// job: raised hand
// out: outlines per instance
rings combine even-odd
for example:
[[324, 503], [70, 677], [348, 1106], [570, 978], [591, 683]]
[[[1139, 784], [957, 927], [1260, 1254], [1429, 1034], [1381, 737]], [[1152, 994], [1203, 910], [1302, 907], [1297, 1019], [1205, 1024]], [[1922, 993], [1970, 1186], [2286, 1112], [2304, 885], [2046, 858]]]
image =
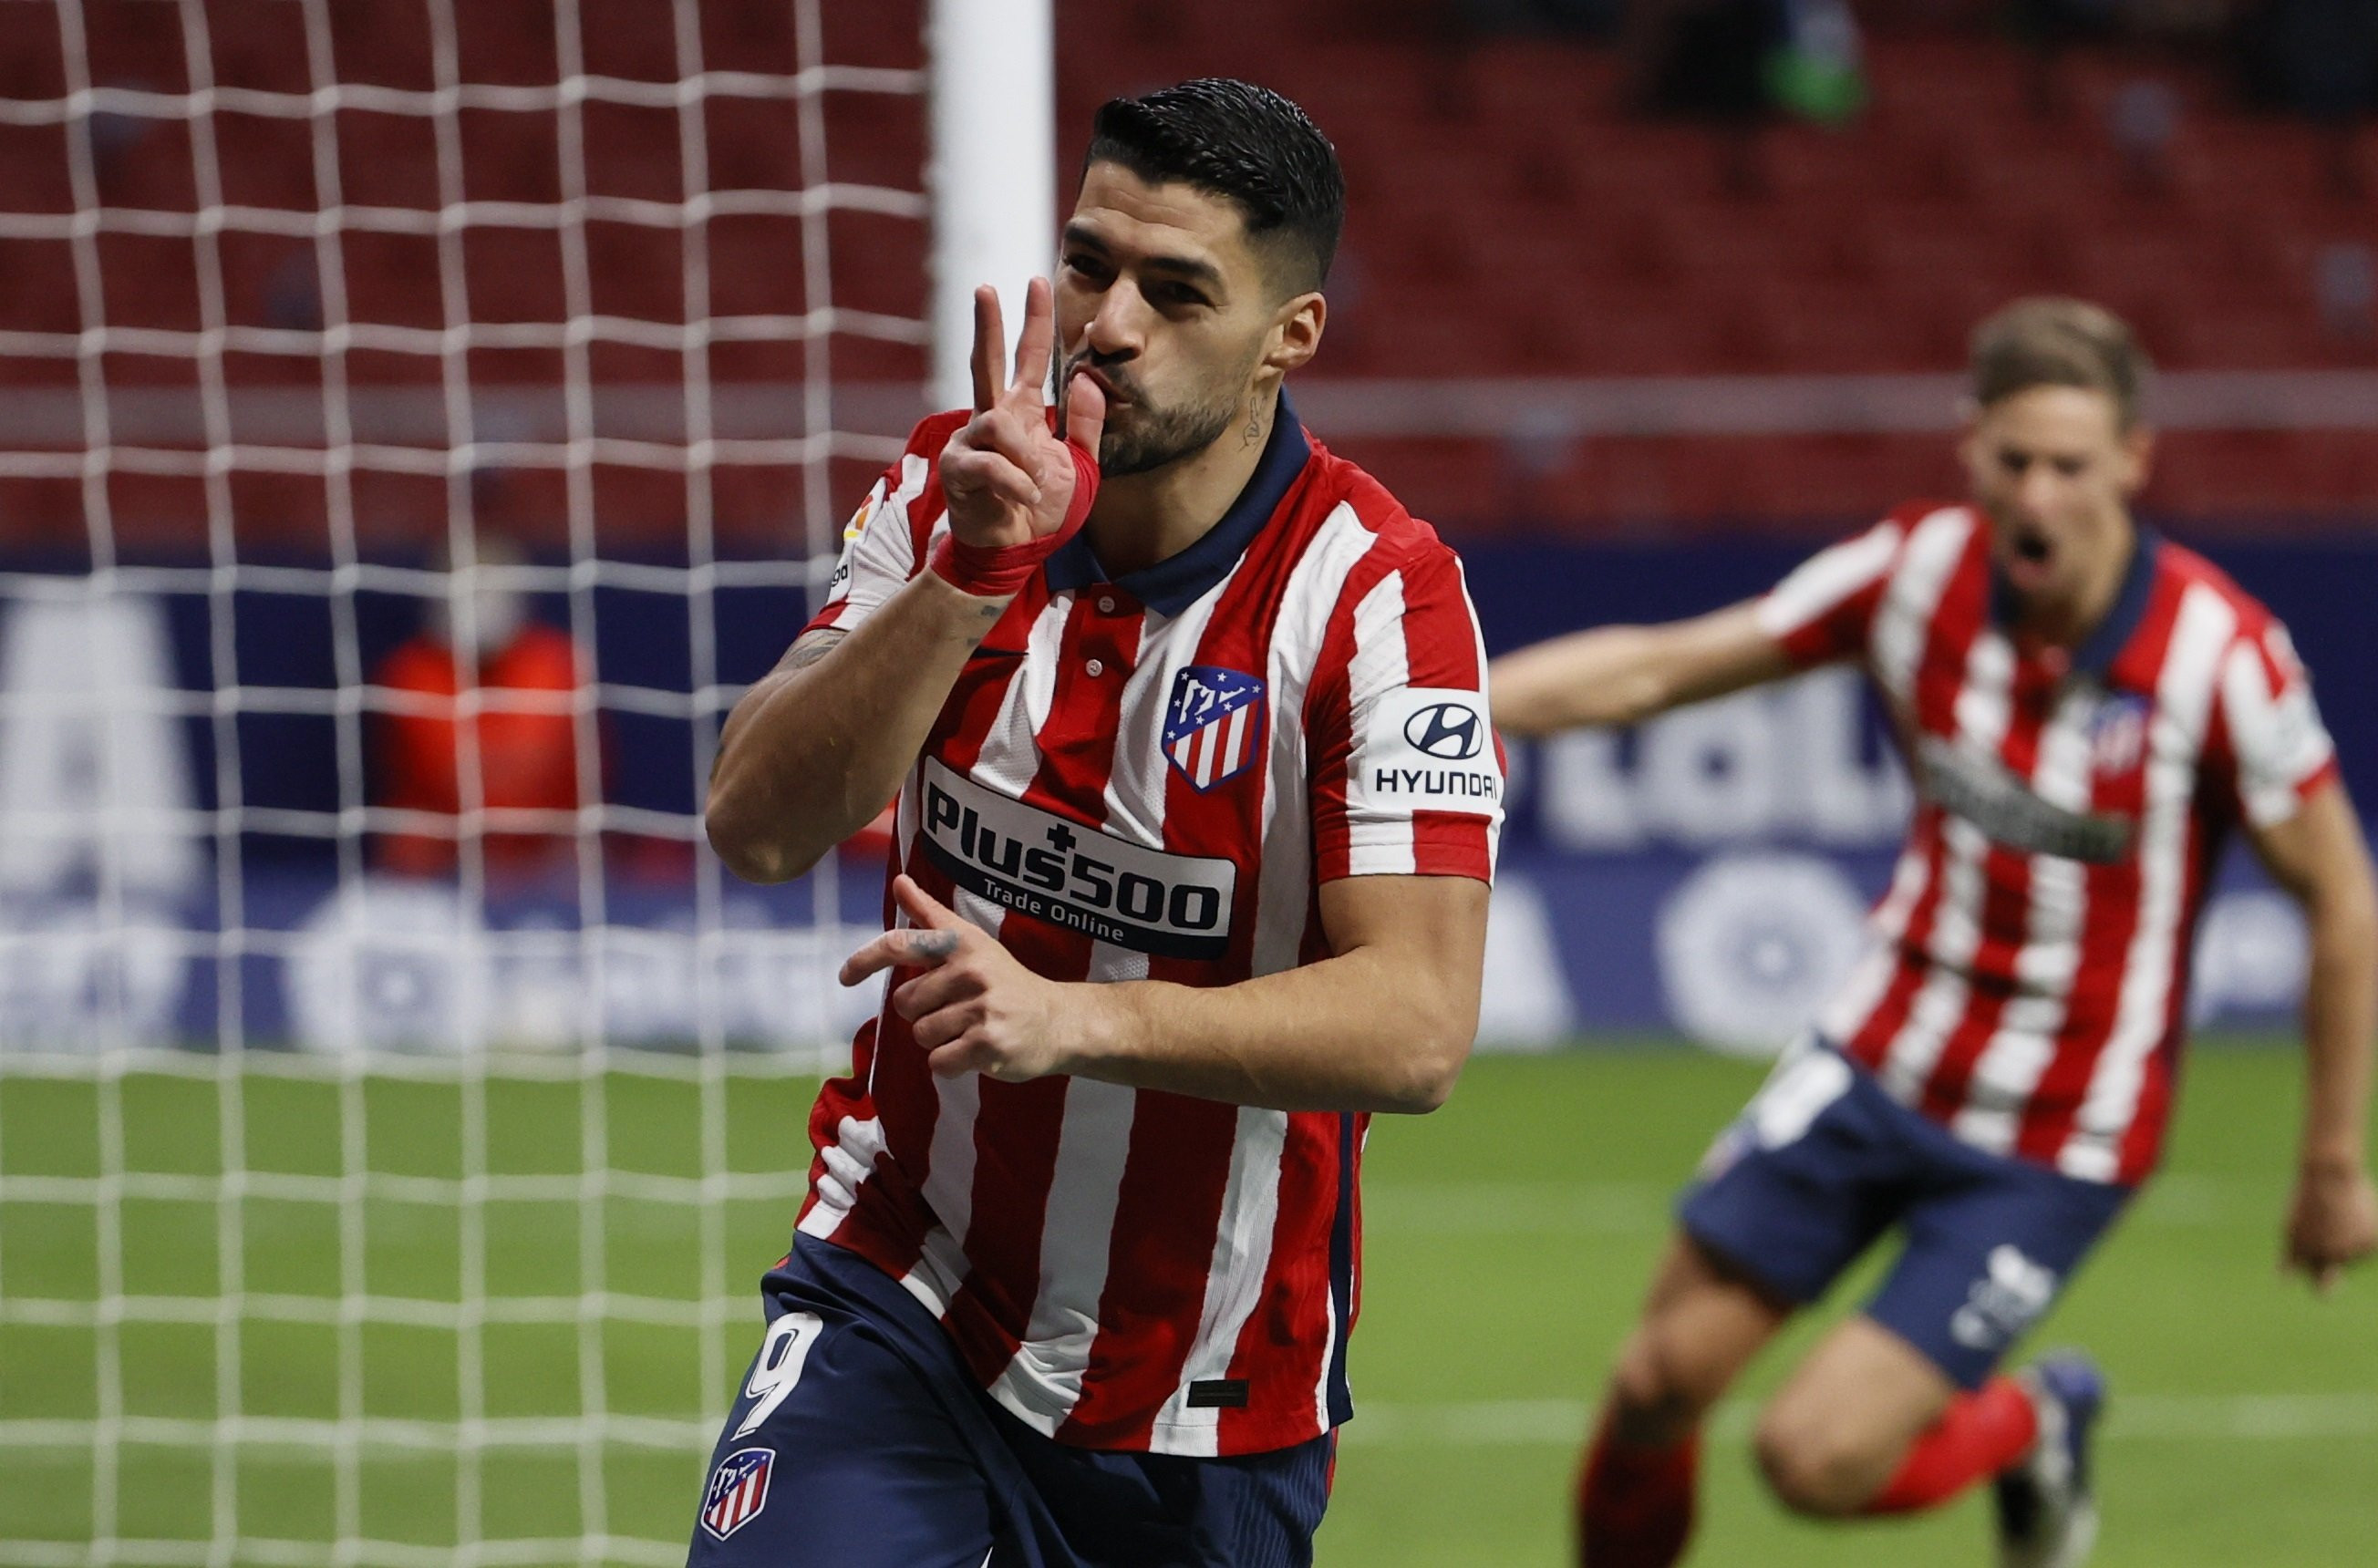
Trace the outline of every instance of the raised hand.
[[2334, 1287], [2344, 1269], [2378, 1251], [2378, 1192], [2366, 1170], [2354, 1167], [2307, 1165], [2300, 1173], [2287, 1221], [2282, 1269], [2302, 1272], [2318, 1293], [2324, 1295]]
[[1105, 415], [1104, 394], [1087, 377], [1070, 377], [1065, 391], [1063, 438], [1051, 429], [1045, 390], [1055, 346], [1052, 293], [1047, 279], [1034, 278], [1027, 290], [1027, 317], [1012, 374], [1003, 390], [1000, 384], [1005, 338], [997, 291], [983, 285], [975, 293], [975, 341], [971, 357], [975, 417], [946, 445], [939, 463], [953, 534], [967, 545], [994, 548], [1027, 545], [1059, 533], [1066, 523], [1080, 476], [1067, 441], [1085, 449], [1094, 465]]

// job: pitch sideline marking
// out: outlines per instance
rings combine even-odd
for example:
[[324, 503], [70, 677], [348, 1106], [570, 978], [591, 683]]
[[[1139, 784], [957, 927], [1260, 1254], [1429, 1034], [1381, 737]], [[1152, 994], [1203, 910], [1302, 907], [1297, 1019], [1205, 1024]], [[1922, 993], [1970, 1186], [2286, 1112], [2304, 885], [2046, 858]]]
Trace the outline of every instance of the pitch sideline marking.
[[[1365, 1230], [1371, 1234], [1486, 1235], [1639, 1235], [1663, 1233], [1673, 1226], [1673, 1207], [1685, 1178], [1673, 1180], [1368, 1180], [1364, 1187]], [[2281, 1203], [2243, 1182], [2181, 1172], [2159, 1179], [2145, 1191], [2125, 1224], [2155, 1229], [2224, 1228], [2281, 1223]]]
[[[2109, 1442], [2275, 1441], [2378, 1437], [2378, 1393], [2218, 1395], [2124, 1394], [2116, 1391], [2100, 1434]], [[1545, 1399], [1438, 1403], [1357, 1401], [1356, 1418], [1342, 1430], [1344, 1442], [1382, 1445], [1481, 1446], [1574, 1445], [1580, 1442], [1593, 1410], [1582, 1400]], [[1719, 1406], [1708, 1429], [1713, 1442], [1747, 1442], [1758, 1407], [1747, 1400], [1728, 1400]]]

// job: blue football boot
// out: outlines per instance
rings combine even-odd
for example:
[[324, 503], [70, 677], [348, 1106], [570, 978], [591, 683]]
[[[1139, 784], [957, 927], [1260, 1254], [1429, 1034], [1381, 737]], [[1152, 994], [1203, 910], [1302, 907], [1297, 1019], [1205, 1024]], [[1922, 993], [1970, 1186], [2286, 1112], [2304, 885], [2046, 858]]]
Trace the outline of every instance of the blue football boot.
[[2090, 1446], [2093, 1430], [2107, 1401], [2107, 1382], [2095, 1362], [2078, 1350], [2052, 1353], [2017, 1375], [2037, 1411], [2039, 1435], [2025, 1455], [1997, 1477], [1995, 1487], [2001, 1568], [2082, 1568], [2097, 1538], [2098, 1514], [2091, 1485]]

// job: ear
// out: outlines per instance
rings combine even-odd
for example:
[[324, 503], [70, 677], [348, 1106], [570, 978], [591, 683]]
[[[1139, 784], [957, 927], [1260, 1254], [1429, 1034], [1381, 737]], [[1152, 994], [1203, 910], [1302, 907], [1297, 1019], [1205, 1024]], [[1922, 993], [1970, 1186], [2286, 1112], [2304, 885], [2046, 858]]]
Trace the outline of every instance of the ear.
[[2125, 470], [2123, 480], [2125, 496], [2133, 494], [2145, 486], [2151, 473], [2156, 443], [2156, 433], [2144, 424], [2134, 426], [2122, 437], [2122, 444]]
[[1292, 297], [1279, 307], [1262, 364], [1265, 368], [1281, 376], [1301, 368], [1315, 355], [1326, 327], [1327, 303], [1322, 293], [1313, 292]]
[[1960, 461], [1969, 473], [1975, 472], [1978, 455], [1978, 446], [1983, 408], [1971, 398], [1961, 398], [1958, 402], [1959, 430], [1955, 449]]

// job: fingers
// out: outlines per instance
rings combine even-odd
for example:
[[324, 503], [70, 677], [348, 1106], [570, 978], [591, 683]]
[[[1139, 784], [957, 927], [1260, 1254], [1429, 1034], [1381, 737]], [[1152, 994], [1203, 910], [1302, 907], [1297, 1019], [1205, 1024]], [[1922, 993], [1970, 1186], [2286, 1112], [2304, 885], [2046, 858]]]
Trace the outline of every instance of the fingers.
[[[1034, 406], [1041, 403], [1051, 366], [1054, 336], [1052, 291], [1047, 279], [1036, 277], [1027, 284], [1025, 322], [1017, 348], [1013, 377], [1007, 380], [1007, 390], [1028, 394]], [[1006, 363], [1003, 310], [996, 288], [985, 284], [975, 290], [975, 336], [970, 359], [975, 412], [990, 411], [1001, 399], [1002, 372]]]
[[2350, 1251], [2341, 1251], [2334, 1246], [2291, 1237], [2280, 1262], [2281, 1274], [2301, 1273], [2317, 1296], [2327, 1296], [2341, 1278], [2346, 1268], [2357, 1260], [2360, 1254]]
[[1005, 354], [1002, 309], [996, 288], [981, 284], [975, 292], [975, 336], [970, 362], [974, 393], [973, 408], [979, 413], [988, 411], [997, 400]]
[[916, 1045], [930, 1055], [943, 1047], [969, 1035], [978, 1042], [986, 1042], [988, 1037], [986, 1007], [980, 998], [961, 1001], [926, 1015], [912, 1025], [911, 1034]]
[[1039, 477], [1049, 461], [1050, 444], [1043, 415], [1035, 414], [1028, 422], [1003, 406], [978, 414], [958, 431], [944, 448], [941, 461], [944, 483], [956, 483], [967, 496], [986, 489], [1005, 502], [1031, 509], [1040, 504], [1042, 488]]
[[1105, 396], [1098, 382], [1075, 374], [1069, 378], [1066, 389], [1061, 433], [1065, 439], [1085, 449], [1094, 460], [1099, 457], [1106, 408]]
[[[889, 999], [895, 1013], [915, 1023], [951, 1006], [982, 994], [983, 979], [968, 966], [943, 966], [933, 968], [895, 988]], [[952, 933], [935, 933], [945, 938]]]
[[916, 925], [884, 932], [851, 954], [838, 972], [841, 985], [852, 987], [870, 976], [893, 967], [936, 968], [959, 953], [965, 934], [973, 928], [967, 921], [928, 893], [911, 878], [904, 873], [894, 880], [895, 901]]
[[1044, 416], [1037, 416], [1028, 422], [1002, 407], [974, 417], [953, 439], [950, 447], [962, 451], [985, 452], [1003, 457], [1027, 473], [1034, 473], [1045, 457], [1047, 439]]
[[2300, 1250], [2283, 1263], [2282, 1273], [2301, 1273], [2315, 1295], [2324, 1297], [2329, 1294], [2341, 1272], [2341, 1265], [2334, 1260], [2317, 1258]]
[[1042, 489], [1027, 471], [999, 452], [959, 449], [955, 442], [942, 454], [941, 468], [944, 487], [960, 499], [979, 494], [989, 494], [1001, 503], [1028, 510], [1039, 506]]
[[928, 1068], [937, 1076], [946, 1079], [959, 1077], [969, 1071], [990, 1072], [996, 1063], [996, 1055], [979, 1033], [954, 1033], [947, 1042], [929, 1050]]
[[893, 967], [931, 967], [941, 965], [957, 953], [960, 944], [959, 933], [949, 930], [925, 930], [905, 928], [883, 933], [852, 953], [840, 968], [838, 980], [845, 987], [855, 986], [871, 976]]
[[904, 873], [895, 878], [893, 887], [895, 901], [903, 911], [920, 926], [936, 932], [963, 932], [971, 928], [969, 922], [923, 890], [914, 879]]
[[910, 1035], [918, 1047], [930, 1054], [970, 1033], [980, 1042], [991, 1013], [984, 976], [968, 967], [935, 969], [895, 988], [890, 999], [894, 1011], [911, 1022]]
[[847, 957], [838, 972], [838, 983], [846, 987], [856, 986], [867, 977], [897, 963], [897, 955], [890, 940], [895, 933], [886, 933], [865, 944]]
[[1028, 392], [1036, 405], [1041, 402], [1049, 375], [1054, 338], [1052, 292], [1047, 279], [1035, 277], [1027, 284], [1025, 322], [1018, 343], [1014, 378], [1009, 385], [1011, 392]]
[[955, 1078], [970, 1071], [1003, 1083], [1029, 1083], [1036, 1075], [1003, 1054], [988, 1031], [975, 1023], [968, 1023], [961, 1030], [953, 1027], [945, 1043], [929, 1050], [927, 1061], [930, 1071], [942, 1078]]

